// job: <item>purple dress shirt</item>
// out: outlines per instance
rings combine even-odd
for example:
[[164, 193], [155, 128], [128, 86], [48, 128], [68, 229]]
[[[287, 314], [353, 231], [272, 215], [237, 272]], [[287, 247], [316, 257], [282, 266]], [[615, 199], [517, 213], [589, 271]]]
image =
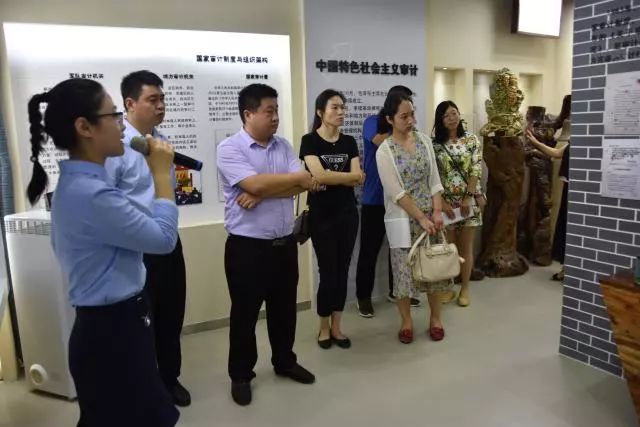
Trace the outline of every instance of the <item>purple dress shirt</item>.
[[222, 181], [225, 199], [225, 228], [229, 234], [261, 239], [275, 239], [284, 237], [292, 233], [294, 220], [293, 205], [293, 197], [265, 199], [252, 209], [244, 209], [236, 203], [236, 198], [244, 192], [238, 184], [248, 177], [259, 174], [283, 174], [301, 171], [301, 165], [291, 146], [284, 138], [274, 135], [266, 147], [260, 145], [242, 128], [240, 131], [220, 143], [217, 149], [217, 165]]

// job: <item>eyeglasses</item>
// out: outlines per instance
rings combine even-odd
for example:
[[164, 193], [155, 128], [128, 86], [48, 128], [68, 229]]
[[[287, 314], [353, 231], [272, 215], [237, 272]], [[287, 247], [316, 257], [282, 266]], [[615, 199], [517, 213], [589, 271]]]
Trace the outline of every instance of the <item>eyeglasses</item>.
[[124, 123], [124, 113], [122, 112], [111, 112], [113, 113], [108, 113], [96, 114], [94, 117], [97, 119], [108, 116], [112, 117], [117, 121], [120, 126]]

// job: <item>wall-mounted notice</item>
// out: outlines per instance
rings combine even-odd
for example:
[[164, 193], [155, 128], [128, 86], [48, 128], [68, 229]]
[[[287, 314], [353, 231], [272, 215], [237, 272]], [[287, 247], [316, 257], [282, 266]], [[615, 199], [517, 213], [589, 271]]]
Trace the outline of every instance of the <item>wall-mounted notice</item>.
[[628, 72], [630, 73], [610, 74], [606, 77], [605, 100], [605, 105], [606, 109], [604, 116], [605, 135], [640, 135], [640, 72]]
[[604, 138], [603, 146], [602, 175], [603, 173], [601, 192], [603, 196], [627, 199], [633, 199], [640, 200], [640, 139], [612, 139]]
[[[122, 77], [133, 71], [147, 69], [159, 75], [164, 81], [167, 114], [159, 130], [168, 137], [177, 151], [202, 161], [205, 165], [200, 173], [188, 170], [177, 170], [176, 200], [181, 207], [180, 222], [183, 226], [222, 220], [224, 205], [218, 193], [218, 177], [215, 159], [215, 146], [221, 136], [240, 129], [241, 123], [237, 107], [237, 95], [240, 89], [251, 83], [265, 83], [278, 90], [281, 117], [279, 134], [291, 141], [292, 128], [289, 36], [197, 31], [5, 23], [4, 27], [10, 71], [19, 145], [20, 164], [17, 168], [23, 184], [27, 183], [31, 173], [27, 103], [32, 95], [43, 91], [68, 78], [88, 78], [100, 81], [118, 105], [122, 105], [119, 87]], [[57, 152], [49, 140], [42, 161], [50, 177], [50, 192], [55, 188], [58, 172], [57, 160], [65, 157], [64, 153]]]

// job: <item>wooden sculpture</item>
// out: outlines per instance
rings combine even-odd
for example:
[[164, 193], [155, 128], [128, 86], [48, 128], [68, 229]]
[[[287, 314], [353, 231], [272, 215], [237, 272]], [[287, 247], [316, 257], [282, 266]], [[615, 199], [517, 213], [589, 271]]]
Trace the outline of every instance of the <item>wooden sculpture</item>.
[[[552, 264], [551, 225], [550, 221], [551, 215], [551, 187], [552, 163], [550, 158], [542, 153], [523, 137], [523, 143], [525, 155], [525, 162], [529, 169], [529, 187], [528, 198], [524, 208], [519, 234], [519, 241], [518, 248], [529, 260], [538, 265], [546, 266]], [[526, 118], [527, 127], [540, 142], [551, 146], [555, 146], [554, 136], [555, 130], [551, 121], [545, 119], [545, 107], [537, 106], [530, 106], [527, 111]]]
[[483, 246], [477, 265], [490, 277], [508, 277], [524, 274], [528, 269], [528, 264], [525, 258], [517, 252], [517, 224], [524, 172], [524, 151], [521, 138], [523, 134], [522, 123], [523, 119], [519, 109], [524, 98], [522, 91], [518, 88], [518, 77], [509, 70], [504, 68], [497, 73], [490, 91], [490, 99], [485, 102], [489, 122], [479, 130], [484, 140], [483, 156], [489, 171], [487, 186], [487, 195], [488, 203], [484, 213]]

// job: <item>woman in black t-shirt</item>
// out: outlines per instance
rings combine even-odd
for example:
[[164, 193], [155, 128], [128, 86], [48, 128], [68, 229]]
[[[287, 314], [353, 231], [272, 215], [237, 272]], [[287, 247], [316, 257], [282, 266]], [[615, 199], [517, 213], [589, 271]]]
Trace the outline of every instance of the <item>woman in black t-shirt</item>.
[[357, 145], [353, 137], [340, 133], [340, 128], [343, 124], [346, 110], [344, 96], [339, 92], [330, 89], [322, 92], [316, 100], [313, 131], [302, 138], [300, 156], [309, 171], [318, 183], [326, 187], [324, 191], [308, 193], [308, 199], [311, 239], [318, 261], [320, 280], [317, 296], [317, 312], [321, 319], [318, 343], [321, 348], [328, 349], [334, 343], [342, 348], [350, 348], [351, 342], [341, 331], [341, 320], [347, 293], [348, 270], [358, 228], [358, 217], [353, 187], [364, 183], [364, 174], [361, 170]]

